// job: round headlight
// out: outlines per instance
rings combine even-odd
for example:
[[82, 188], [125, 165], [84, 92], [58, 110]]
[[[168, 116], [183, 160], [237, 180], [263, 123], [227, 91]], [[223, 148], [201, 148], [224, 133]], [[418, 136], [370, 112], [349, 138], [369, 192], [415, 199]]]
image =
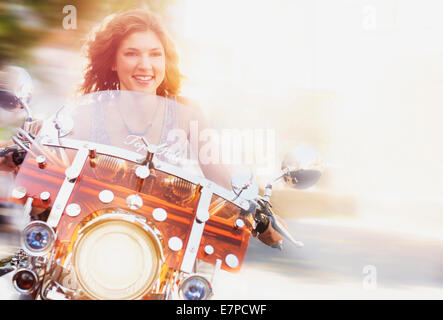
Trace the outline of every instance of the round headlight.
[[28, 254], [36, 256], [40, 256], [44, 255], [49, 252], [52, 248], [55, 241], [56, 236], [54, 231], [47, 223], [40, 221], [35, 221], [28, 224], [24, 229], [22, 233], [22, 242], [23, 248]]
[[159, 242], [154, 233], [148, 226], [125, 220], [123, 215], [105, 215], [96, 219], [82, 231], [74, 247], [72, 258], [75, 274], [80, 285], [86, 294], [93, 299], [118, 300], [139, 298], [146, 294], [152, 286], [159, 273], [163, 258]]
[[212, 294], [212, 289], [210, 284], [208, 280], [201, 276], [197, 275], [193, 275], [184, 280], [179, 289], [179, 293], [181, 298], [185, 300], [206, 300], [210, 298]]

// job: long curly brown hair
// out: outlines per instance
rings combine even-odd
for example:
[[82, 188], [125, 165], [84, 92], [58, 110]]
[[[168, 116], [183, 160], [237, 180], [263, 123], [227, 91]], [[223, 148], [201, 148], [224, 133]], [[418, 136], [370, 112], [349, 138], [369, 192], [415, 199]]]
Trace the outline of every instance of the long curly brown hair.
[[157, 95], [164, 96], [173, 96], [179, 93], [182, 75], [179, 71], [178, 64], [178, 55], [174, 44], [172, 40], [161, 22], [160, 17], [149, 11], [142, 9], [135, 9], [106, 17], [102, 23], [94, 29], [88, 37], [83, 49], [89, 62], [85, 69], [84, 80], [79, 89], [80, 94], [87, 94], [93, 92], [107, 90], [119, 90], [119, 80], [116, 71], [111, 71], [116, 58], [116, 52], [121, 42], [125, 37], [134, 32], [153, 31], [160, 40], [165, 51], [166, 59], [166, 64], [165, 77], [163, 81], [157, 89]]

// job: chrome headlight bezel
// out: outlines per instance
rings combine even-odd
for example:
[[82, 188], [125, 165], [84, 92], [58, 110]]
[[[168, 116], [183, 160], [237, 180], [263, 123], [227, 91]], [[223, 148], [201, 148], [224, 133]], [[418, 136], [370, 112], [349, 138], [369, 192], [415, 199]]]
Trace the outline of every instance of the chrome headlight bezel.
[[[150, 291], [159, 275], [161, 268], [164, 263], [163, 246], [155, 231], [148, 224], [141, 220], [135, 215], [131, 214], [124, 210], [115, 208], [117, 209], [109, 210], [113, 213], [106, 213], [90, 221], [83, 227], [79, 231], [79, 235], [74, 245], [71, 258], [71, 262], [76, 279], [82, 290], [89, 298], [96, 299], [115, 299], [119, 300], [124, 299], [140, 299]], [[145, 251], [148, 247], [149, 255], [152, 259], [153, 264], [150, 269], [149, 275], [143, 283], [139, 283], [134, 287], [131, 286], [127, 288], [125, 294], [111, 288], [108, 292], [104, 288], [104, 282], [97, 278], [90, 272], [91, 268], [85, 266], [93, 262], [87, 257], [90, 256], [92, 251], [101, 250], [91, 246], [93, 238], [100, 238], [100, 234], [112, 234], [104, 230], [110, 227], [121, 228], [120, 233], [122, 234], [131, 235], [134, 241], [142, 245], [146, 243]], [[147, 261], [143, 266], [148, 267], [149, 263]], [[98, 268], [94, 262], [94, 268]], [[116, 270], [122, 270], [118, 268], [113, 268]], [[137, 254], [142, 254], [140, 250]], [[125, 266], [124, 262], [120, 265]], [[130, 274], [122, 272], [122, 274]]]
[[[52, 227], [46, 223], [42, 221], [34, 221], [27, 224], [23, 230], [21, 236], [21, 242], [23, 250], [28, 254], [32, 256], [43, 256], [50, 252], [54, 246], [56, 238], [56, 234]], [[37, 246], [41, 246], [40, 248]]]
[[[180, 283], [178, 292], [179, 294], [179, 298], [183, 300], [206, 300], [210, 299], [213, 295], [213, 291], [211, 283], [207, 278], [199, 274], [192, 274], [187, 277]], [[199, 299], [188, 299], [186, 292], [186, 290], [190, 288], [188, 287], [190, 286], [192, 281], [196, 281], [200, 284], [205, 287], [206, 291], [206, 293], [204, 293], [203, 297]]]
[[[20, 293], [27, 294], [33, 292], [38, 287], [39, 283], [39, 278], [36, 272], [31, 269], [27, 268], [18, 268], [12, 278], [13, 287]], [[18, 277], [24, 273], [27, 273], [32, 277], [33, 285], [26, 289], [23, 289], [19, 286], [18, 281]]]

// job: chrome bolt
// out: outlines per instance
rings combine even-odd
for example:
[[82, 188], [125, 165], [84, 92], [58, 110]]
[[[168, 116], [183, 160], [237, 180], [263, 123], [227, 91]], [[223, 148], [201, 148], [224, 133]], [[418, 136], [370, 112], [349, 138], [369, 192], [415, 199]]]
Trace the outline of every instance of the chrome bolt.
[[38, 164], [38, 165], [40, 168], [44, 168], [46, 164], [46, 157], [44, 155], [40, 155], [35, 158], [35, 159]]
[[214, 248], [210, 245], [206, 245], [204, 249], [204, 252], [208, 255], [210, 255], [214, 253]]
[[236, 218], [235, 224], [235, 228], [243, 228], [245, 225], [244, 221], [242, 219], [238, 218], [237, 220]]
[[114, 195], [112, 191], [108, 190], [104, 190], [99, 193], [99, 198], [101, 202], [105, 203], [109, 203], [113, 201], [114, 197]]
[[183, 243], [181, 239], [177, 237], [173, 237], [169, 239], [168, 244], [169, 248], [174, 251], [178, 251], [182, 249]]
[[239, 263], [238, 258], [233, 254], [229, 254], [225, 257], [225, 261], [227, 265], [231, 268], [235, 268], [238, 267]]
[[161, 221], [159, 222], [166, 220], [167, 216], [167, 213], [165, 209], [161, 208], [157, 208], [152, 211], [153, 218], [157, 221]]
[[136, 210], [142, 207], [143, 206], [143, 202], [142, 198], [138, 195], [137, 194], [133, 194], [129, 196], [126, 199], [127, 206], [132, 210]]
[[66, 214], [69, 216], [74, 217], [79, 215], [81, 211], [81, 207], [77, 204], [75, 203], [71, 203], [73, 204], [69, 204], [66, 208]]
[[136, 169], [135, 173], [138, 178], [142, 179], [146, 179], [150, 175], [150, 171], [148, 167], [146, 166], [140, 166]]
[[13, 198], [17, 199], [21, 199], [25, 197], [27, 191], [25, 187], [21, 186], [18, 186], [12, 190], [12, 194], [11, 194]]
[[40, 198], [42, 201], [46, 201], [49, 200], [50, 196], [50, 193], [46, 191], [45, 191], [40, 194]]

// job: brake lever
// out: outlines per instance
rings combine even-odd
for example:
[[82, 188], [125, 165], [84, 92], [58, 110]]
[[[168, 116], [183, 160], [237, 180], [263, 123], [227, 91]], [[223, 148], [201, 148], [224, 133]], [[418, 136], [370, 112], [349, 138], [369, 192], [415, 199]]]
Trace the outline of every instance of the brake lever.
[[[285, 238], [287, 239], [297, 247], [302, 247], [305, 245], [300, 241], [295, 240], [289, 232], [286, 227], [285, 227], [275, 218], [275, 214], [272, 209], [271, 206], [270, 202], [265, 199], [262, 198], [258, 199], [257, 203], [261, 208], [263, 213], [267, 216], [270, 222], [272, 227], [280, 234]], [[282, 244], [280, 242], [274, 246], [272, 246], [280, 249], [282, 248]]]

